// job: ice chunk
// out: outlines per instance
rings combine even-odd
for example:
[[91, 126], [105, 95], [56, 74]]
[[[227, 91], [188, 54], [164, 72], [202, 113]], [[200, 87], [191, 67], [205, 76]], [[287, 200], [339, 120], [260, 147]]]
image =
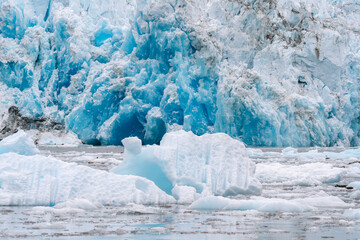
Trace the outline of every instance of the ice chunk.
[[51, 214], [58, 215], [62, 215], [78, 213], [82, 213], [86, 211], [90, 211], [98, 209], [103, 207], [101, 204], [97, 203], [95, 204], [91, 202], [86, 199], [73, 199], [65, 202], [61, 202], [52, 207], [40, 206], [34, 207], [31, 209], [31, 213], [40, 214], [53, 213]]
[[296, 201], [281, 199], [265, 199], [265, 198], [253, 200], [238, 200], [212, 196], [199, 199], [190, 205], [189, 209], [204, 210], [257, 210], [267, 212], [300, 212], [312, 210], [314, 208], [309, 205], [297, 203]]
[[66, 225], [62, 223], [55, 223], [49, 222], [46, 222], [42, 223], [34, 224], [33, 229], [52, 229], [50, 230], [58, 229], [56, 230], [64, 229], [64, 230], [66, 229]]
[[354, 191], [354, 192], [350, 194], [350, 197], [353, 199], [360, 200], [360, 190], [358, 190]]
[[198, 200], [191, 204], [189, 208], [199, 210], [257, 210], [267, 212], [301, 212], [305, 211], [312, 210], [317, 207], [331, 207], [335, 208], [342, 207], [347, 207], [350, 206], [340, 199], [340, 198], [332, 196], [318, 196], [300, 199], [294, 199], [290, 200], [273, 198], [254, 198], [247, 200], [239, 200], [226, 198], [219, 196], [209, 196]]
[[330, 196], [327, 194], [323, 192], [320, 192], [320, 196], [316, 196], [299, 199], [296, 199], [295, 201], [302, 204], [307, 204], [314, 207], [319, 207], [338, 208], [342, 208], [352, 206], [352, 204], [348, 204], [346, 203], [338, 197], [334, 196]]
[[323, 183], [331, 183], [340, 181], [342, 176], [345, 172], [345, 168], [335, 168], [332, 164], [324, 163], [316, 162], [318, 163], [311, 163], [298, 165], [294, 165], [275, 163], [260, 163], [256, 165], [256, 171], [255, 176], [263, 183], [275, 183], [282, 184], [299, 185], [308, 186], [317, 185]]
[[129, 203], [119, 208], [119, 211], [115, 214], [119, 215], [123, 214], [128, 215], [151, 214], [162, 214], [165, 212], [164, 209], [154, 206], [150, 206], [141, 204]]
[[34, 155], [39, 153], [39, 151], [36, 147], [33, 141], [23, 130], [19, 130], [18, 132], [12, 135], [7, 137], [1, 141], [0, 142], [0, 154], [8, 153], [10, 152], [14, 152], [23, 155]]
[[261, 190], [261, 186], [254, 176], [255, 165], [248, 157], [243, 143], [230, 137], [224, 133], [210, 134], [205, 134], [200, 137], [190, 132], [189, 133], [182, 130], [165, 134], [159, 146], [155, 145], [143, 147], [141, 153], [136, 155], [130, 152], [125, 157], [125, 161], [112, 171], [119, 174], [131, 174], [141, 176], [153, 181], [159, 187], [169, 194], [175, 185], [193, 187], [200, 194], [211, 194], [227, 196], [241, 194], [259, 194]]
[[[346, 176], [349, 177], [356, 178], [360, 178], [360, 163], [356, 162], [354, 163], [353, 163], [348, 166]], [[357, 159], [349, 158], [352, 160], [358, 161], [357, 160]]]
[[172, 194], [177, 201], [177, 203], [182, 204], [190, 203], [194, 202], [198, 197], [199, 199], [200, 194], [197, 193], [195, 188], [190, 186], [178, 186], [176, 185], [172, 190]]
[[130, 137], [125, 139], [124, 140], [123, 138], [122, 143], [125, 149], [126, 153], [127, 154], [131, 154], [136, 155], [140, 153], [141, 153], [141, 151], [142, 143], [140, 139], [136, 137]]
[[356, 220], [360, 219], [360, 209], [348, 209], [344, 211], [344, 217]]
[[168, 195], [158, 188], [153, 182], [138, 176], [120, 176], [100, 170], [96, 170], [88, 167], [63, 162], [51, 157], [47, 157], [39, 155], [33, 156], [24, 156], [13, 153], [1, 154], [0, 163], [0, 205], [39, 205], [52, 206], [56, 204], [70, 200], [74, 200], [75, 202], [66, 203], [73, 206], [77, 205], [86, 206], [92, 205], [82, 202], [73, 199], [85, 199], [91, 202], [98, 202], [102, 204], [125, 204], [130, 203], [153, 204], [158, 204], [171, 203], [175, 201], [172, 197]]
[[50, 132], [46, 132], [45, 133], [41, 133], [40, 132], [37, 144], [42, 145], [52, 145], [73, 146], [77, 146], [82, 144], [81, 140], [79, 140], [75, 134], [71, 132], [66, 133], [58, 135], [56, 135]]
[[68, 208], [72, 208], [86, 210], [93, 210], [102, 207], [102, 205], [100, 204], [95, 204], [86, 199], [72, 199], [65, 202], [62, 202], [58, 203], [53, 207], [57, 209]]
[[360, 181], [356, 181], [349, 183], [347, 186], [347, 187], [351, 187], [357, 189], [359, 189], [360, 191]]

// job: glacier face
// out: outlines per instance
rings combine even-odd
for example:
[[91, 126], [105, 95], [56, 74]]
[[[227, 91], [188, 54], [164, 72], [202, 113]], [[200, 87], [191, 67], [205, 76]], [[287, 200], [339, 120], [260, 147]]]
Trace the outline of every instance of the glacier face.
[[158, 143], [167, 131], [181, 128], [192, 131], [198, 135], [208, 132], [224, 132], [234, 137], [240, 137], [247, 145], [262, 146], [329, 146], [337, 144], [358, 145], [360, 133], [359, 99], [360, 47], [359, 33], [360, 7], [356, 0], [287, 1], [283, 0], [242, 0], [237, 1], [227, 0], [170, 0], [166, 1], [136, 0], [121, 1], [109, 0], [0, 0], [0, 102], [1, 120], [6, 118], [6, 112], [9, 107], [16, 105], [25, 117], [47, 117], [64, 124], [85, 142], [92, 144], [120, 144], [122, 139], [129, 136], [137, 136], [146, 144]]

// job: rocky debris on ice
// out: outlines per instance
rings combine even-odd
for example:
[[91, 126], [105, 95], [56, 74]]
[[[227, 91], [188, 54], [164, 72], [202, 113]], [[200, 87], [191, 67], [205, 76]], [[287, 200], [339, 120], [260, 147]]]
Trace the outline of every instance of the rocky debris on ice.
[[34, 141], [37, 145], [48, 146], [72, 146], [74, 147], [83, 144], [82, 142], [73, 132], [69, 131], [56, 131], [44, 132], [36, 130], [29, 130], [31, 131], [27, 131], [27, 133]]

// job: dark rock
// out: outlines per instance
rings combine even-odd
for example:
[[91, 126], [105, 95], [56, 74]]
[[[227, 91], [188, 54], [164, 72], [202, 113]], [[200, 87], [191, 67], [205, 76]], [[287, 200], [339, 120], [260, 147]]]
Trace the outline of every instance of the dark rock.
[[8, 117], [2, 124], [2, 128], [0, 128], [0, 140], [6, 137], [15, 133], [20, 129], [25, 130], [38, 130], [42, 132], [55, 130], [58, 131], [65, 132], [65, 128], [64, 124], [55, 121], [51, 119], [42, 117], [38, 118], [34, 118], [34, 119], [23, 116], [20, 112], [19, 108], [16, 106], [11, 106], [8, 110]]

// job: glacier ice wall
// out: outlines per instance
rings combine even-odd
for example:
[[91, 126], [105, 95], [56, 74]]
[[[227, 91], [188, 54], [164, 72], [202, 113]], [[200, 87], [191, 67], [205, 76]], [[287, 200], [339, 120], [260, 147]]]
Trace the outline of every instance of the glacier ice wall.
[[211, 0], [170, 0], [166, 1], [136, 0], [121, 1], [109, 0], [0, 0], [0, 112], [0, 121], [6, 118], [6, 111], [11, 106], [17, 105], [26, 117], [47, 117], [63, 123], [86, 143], [95, 144], [119, 144], [124, 137], [137, 136], [147, 144], [158, 143], [165, 132], [181, 128], [200, 134], [208, 132], [224, 132], [234, 137], [240, 137], [247, 145], [266, 146], [329, 146], [337, 144], [358, 145], [360, 133], [359, 96], [360, 50], [359, 3], [355, 0], [288, 1], [282, 0]]

